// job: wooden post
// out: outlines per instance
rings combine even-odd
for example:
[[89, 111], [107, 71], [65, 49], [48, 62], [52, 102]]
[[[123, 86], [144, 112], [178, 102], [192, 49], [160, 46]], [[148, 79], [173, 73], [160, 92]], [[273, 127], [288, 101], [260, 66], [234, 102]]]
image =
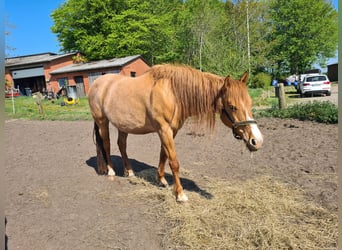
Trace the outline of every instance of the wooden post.
[[36, 98], [36, 103], [38, 106], [39, 113], [43, 115], [44, 117], [44, 112], [42, 102], [43, 97], [41, 93], [39, 92], [35, 93], [34, 93], [33, 97]]
[[279, 109], [285, 109], [286, 107], [285, 94], [284, 85], [283, 83], [279, 83], [278, 85], [279, 89], [277, 90], [279, 90], [279, 94], [278, 98], [279, 102]]

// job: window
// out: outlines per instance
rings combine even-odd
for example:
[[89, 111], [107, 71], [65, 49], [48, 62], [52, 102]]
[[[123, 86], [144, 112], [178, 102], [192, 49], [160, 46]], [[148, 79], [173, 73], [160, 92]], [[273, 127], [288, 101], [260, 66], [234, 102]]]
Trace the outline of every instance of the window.
[[131, 70], [130, 75], [132, 77], [136, 77], [136, 72], [132, 72]]
[[307, 78], [307, 82], [324, 81], [326, 80], [326, 77], [324, 76], [312, 76], [314, 77], [309, 77]]
[[68, 78], [58, 78], [60, 79], [56, 79], [58, 80], [58, 84], [60, 88], [65, 87], [68, 85]]

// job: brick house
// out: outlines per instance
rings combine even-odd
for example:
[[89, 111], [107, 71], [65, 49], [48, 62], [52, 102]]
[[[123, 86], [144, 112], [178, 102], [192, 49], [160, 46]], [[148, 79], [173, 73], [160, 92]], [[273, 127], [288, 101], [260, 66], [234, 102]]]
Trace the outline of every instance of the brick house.
[[67, 85], [76, 87], [77, 93], [80, 97], [87, 95], [91, 84], [98, 76], [108, 73], [115, 73], [133, 77], [141, 75], [150, 67], [140, 55], [131, 56], [120, 58], [115, 58], [107, 60], [94, 61], [85, 63], [83, 62], [75, 62], [75, 58], [78, 53], [71, 53], [60, 55], [48, 53], [34, 55], [10, 58], [6, 59], [5, 70], [5, 77], [7, 81], [13, 82], [15, 88], [19, 87], [20, 91], [25, 94], [25, 88], [29, 88], [33, 92], [51, 90], [55, 93], [59, 91], [61, 87]]
[[52, 53], [44, 53], [40, 54], [30, 55], [17, 57], [7, 58], [5, 64], [5, 77], [6, 81], [13, 83], [15, 88], [19, 88], [22, 93], [25, 94], [25, 89], [29, 88], [33, 93], [38, 91], [42, 92], [47, 89], [50, 77], [50, 71], [54, 70], [58, 68], [66, 66], [73, 63], [72, 57], [77, 53], [71, 53], [60, 55]]

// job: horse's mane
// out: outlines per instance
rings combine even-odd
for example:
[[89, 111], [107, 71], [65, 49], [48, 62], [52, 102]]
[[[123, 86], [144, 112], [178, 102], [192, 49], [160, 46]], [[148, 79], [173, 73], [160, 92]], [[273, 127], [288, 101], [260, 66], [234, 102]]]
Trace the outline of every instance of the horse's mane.
[[164, 65], [157, 65], [152, 67], [150, 71], [149, 71], [155, 82], [162, 79], [168, 80], [171, 85], [177, 101], [177, 104], [181, 112], [181, 118], [183, 121], [190, 116], [196, 116], [199, 122], [207, 122], [210, 128], [213, 128], [215, 124], [215, 116], [217, 100], [220, 90], [224, 82], [224, 77], [219, 76], [209, 73], [205, 73], [187, 66], [166, 64]]

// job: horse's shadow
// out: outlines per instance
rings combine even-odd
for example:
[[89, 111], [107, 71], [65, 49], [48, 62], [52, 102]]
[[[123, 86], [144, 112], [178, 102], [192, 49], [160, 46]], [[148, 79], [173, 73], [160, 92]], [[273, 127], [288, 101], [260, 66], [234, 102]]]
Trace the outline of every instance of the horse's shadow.
[[[150, 183], [155, 186], [159, 186], [159, 182], [158, 184], [156, 178], [148, 178], [148, 176], [142, 174], [138, 174], [146, 170], [153, 169], [157, 173], [156, 167], [138, 161], [134, 159], [129, 159], [132, 167], [136, 175], [137, 176], [142, 178]], [[180, 178], [183, 188], [188, 191], [195, 192], [199, 194], [207, 199], [211, 199], [213, 196], [205, 190], [200, 188], [195, 182], [186, 178]], [[112, 155], [111, 160], [114, 166], [115, 176], [124, 177], [124, 169], [121, 156]], [[89, 167], [93, 168], [97, 174], [97, 161], [96, 157], [91, 157], [85, 162]], [[173, 183], [173, 178], [171, 174], [165, 173], [165, 178], [170, 185]]]

